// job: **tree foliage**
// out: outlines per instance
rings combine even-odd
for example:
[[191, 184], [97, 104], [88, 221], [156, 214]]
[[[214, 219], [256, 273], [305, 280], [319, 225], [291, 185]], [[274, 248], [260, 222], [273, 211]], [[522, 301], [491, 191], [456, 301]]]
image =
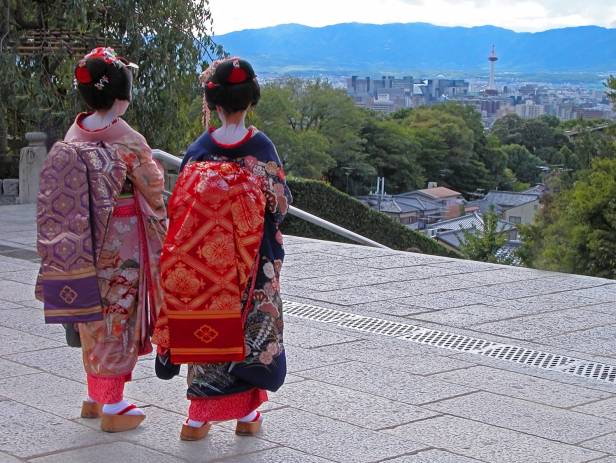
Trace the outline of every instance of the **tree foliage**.
[[503, 232], [498, 230], [499, 216], [493, 211], [489, 211], [483, 215], [483, 227], [462, 231], [461, 248], [462, 253], [470, 259], [475, 260], [494, 263], [510, 264], [509, 260], [497, 257], [497, 253], [507, 241], [507, 237]]
[[538, 268], [590, 275], [608, 278], [616, 278], [616, 159], [594, 159], [591, 170], [583, 171], [572, 187], [546, 199], [543, 209], [533, 225], [522, 228], [524, 244], [520, 254], [526, 264]]
[[[223, 51], [208, 38], [211, 21], [208, 0], [196, 0], [189, 2], [178, 0], [124, 0], [120, 2], [108, 0], [55, 0], [51, 1], [31, 0], [3, 0], [3, 17], [0, 35], [8, 34], [3, 42], [1, 53], [0, 93], [2, 104], [0, 112], [0, 137], [5, 131], [20, 143], [25, 132], [31, 130], [44, 130], [53, 138], [60, 138], [78, 111], [85, 109], [73, 87], [73, 69], [79, 57], [68, 49], [42, 50], [30, 56], [18, 55], [14, 45], [33, 31], [66, 30], [86, 34], [88, 48], [107, 44], [115, 47], [120, 54], [139, 64], [140, 68], [134, 83], [134, 100], [126, 118], [145, 135], [151, 145], [175, 152], [186, 146], [192, 122], [189, 118], [192, 101], [199, 92], [196, 75], [208, 54], [219, 55]], [[4, 15], [8, 5], [8, 27]], [[0, 152], [5, 143], [0, 140]]]

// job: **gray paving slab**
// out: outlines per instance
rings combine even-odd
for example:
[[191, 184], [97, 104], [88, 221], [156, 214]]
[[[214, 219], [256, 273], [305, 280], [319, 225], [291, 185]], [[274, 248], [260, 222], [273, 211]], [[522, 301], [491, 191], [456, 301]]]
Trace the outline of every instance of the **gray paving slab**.
[[20, 363], [13, 362], [5, 359], [0, 359], [0, 378], [6, 378], [10, 377], [27, 375], [32, 374], [39, 373], [40, 371], [33, 368], [30, 368]]
[[[545, 314], [534, 315], [499, 321], [477, 324], [474, 329], [512, 338], [528, 340], [539, 340], [547, 337], [569, 332], [607, 325], [614, 322], [613, 315], [574, 309], [568, 309], [562, 311]], [[613, 345], [616, 350], [616, 341]]]
[[39, 268], [39, 264], [26, 260], [9, 257], [4, 255], [0, 255], [0, 264], [3, 271], [19, 271]]
[[297, 346], [285, 345], [287, 364], [287, 371], [291, 373], [295, 373], [302, 377], [301, 372], [326, 365], [338, 364], [348, 360], [334, 351], [332, 354], [325, 354], [316, 350], [306, 349]]
[[332, 352], [342, 356], [347, 359], [359, 361], [378, 366], [385, 366], [418, 375], [429, 375], [445, 371], [471, 367], [473, 363], [467, 361], [457, 360], [450, 357], [438, 355], [444, 350], [395, 339], [372, 339], [349, 344], [316, 349], [326, 354]]
[[407, 316], [409, 319], [422, 321], [424, 320], [453, 327], [469, 327], [483, 323], [527, 315], [521, 310], [507, 307], [497, 307], [480, 304], [467, 306]]
[[312, 348], [322, 346], [342, 344], [359, 340], [359, 337], [354, 337], [317, 328], [311, 328], [294, 317], [287, 317], [285, 320], [284, 334], [285, 338], [285, 344], [305, 348]]
[[95, 445], [91, 447], [72, 450], [29, 460], [34, 463], [71, 463], [75, 462], [102, 463], [107, 463], [111, 461], [129, 461], [132, 463], [177, 463], [184, 461], [166, 454], [152, 450], [148, 448], [128, 442], [114, 442], [107, 444]]
[[0, 356], [21, 352], [25, 352], [49, 348], [62, 346], [62, 344], [56, 341], [50, 339], [32, 335], [12, 329], [0, 326], [0, 337], [3, 341], [0, 345]]
[[85, 384], [45, 373], [30, 374], [26, 377], [13, 377], [0, 380], [0, 393], [13, 400], [67, 419], [72, 419], [80, 417], [81, 404], [87, 393]]
[[[487, 271], [483, 269], [480, 271], [456, 273], [451, 275], [452, 278], [475, 282], [479, 285], [489, 285], [506, 282], [530, 280], [540, 278], [541, 276], [531, 270], [522, 268], [511, 267], [511, 268], [492, 269]], [[455, 269], [449, 269], [450, 271]]]
[[361, 264], [366, 267], [380, 269], [387, 269], [399, 267], [411, 267], [420, 265], [435, 264], [450, 262], [450, 260], [433, 256], [409, 253], [400, 253], [390, 256], [384, 256], [365, 258], [361, 260]]
[[13, 302], [2, 300], [0, 300], [0, 310], [11, 310], [16, 309], [23, 308], [23, 306], [24, 305]]
[[584, 442], [580, 444], [583, 447], [598, 451], [604, 452], [610, 454], [616, 455], [616, 433], [610, 433]]
[[616, 357], [616, 324], [604, 326], [598, 326], [584, 330], [550, 337], [543, 340], [545, 343], [563, 348], [594, 355], [602, 355], [612, 357]]
[[0, 318], [0, 326], [2, 326], [37, 336], [50, 339], [62, 343], [66, 344], [65, 329], [59, 324], [45, 324], [43, 310], [32, 308], [25, 308], [13, 312], [10, 317], [4, 317]]
[[399, 457], [391, 460], [387, 460], [387, 463], [476, 463], [481, 461], [474, 458], [465, 457], [463, 456], [440, 450], [430, 449], [432, 450], [423, 451], [416, 454]]
[[24, 460], [18, 458], [7, 454], [3, 452], [0, 452], [0, 463], [22, 463]]
[[332, 460], [328, 460], [295, 450], [284, 447], [277, 447], [275, 448], [236, 457], [226, 458], [220, 462], [229, 463], [307, 463], [325, 463], [332, 462]]
[[300, 373], [301, 376], [375, 395], [408, 404], [419, 405], [475, 391], [476, 389], [427, 378], [390, 368], [354, 361], [342, 364], [312, 369]]
[[0, 429], [6, 431], [0, 433], [0, 451], [23, 458], [27, 458], [75, 447], [76, 443], [81, 446], [87, 446], [108, 441], [109, 437], [99, 431], [95, 431], [79, 424], [41, 410], [9, 400], [0, 402]]
[[603, 453], [574, 446], [470, 420], [449, 416], [442, 416], [398, 427], [384, 432], [403, 437], [411, 436], [415, 439], [428, 445], [487, 462], [495, 463], [580, 463], [604, 456]]
[[14, 271], [2, 272], [0, 263], [0, 279], [4, 279], [22, 283], [31, 285], [35, 284], [39, 272], [37, 269], [33, 269]]
[[427, 446], [416, 443], [414, 438], [402, 438], [358, 427], [339, 421], [291, 408], [285, 408], [267, 413], [262, 434], [262, 438], [309, 454], [339, 462], [350, 462], [363, 463], [374, 462], [416, 451]]
[[0, 280], [0, 299], [15, 302], [31, 299], [34, 297], [34, 284], [26, 284], [8, 280]]
[[596, 416], [607, 418], [616, 421], [616, 396], [612, 396], [603, 400], [598, 400], [592, 403], [587, 404], [578, 406], [573, 409], [573, 410], [589, 414]]
[[572, 296], [588, 297], [595, 300], [600, 302], [604, 302], [613, 303], [616, 297], [616, 284], [605, 284], [588, 288], [575, 290], [570, 292]]
[[[171, 455], [184, 461], [195, 462], [208, 462], [228, 457], [236, 457], [262, 450], [275, 447], [277, 445], [258, 438], [249, 438], [237, 436], [230, 430], [218, 424], [213, 425], [207, 437], [197, 442], [187, 442], [179, 440], [179, 435], [185, 415], [164, 410], [155, 406], [143, 408], [147, 417], [137, 429], [117, 435], [116, 439], [120, 439]], [[92, 428], [97, 429], [99, 425], [97, 420], [79, 420]], [[246, 456], [244, 461], [252, 461]]]
[[616, 421], [538, 404], [531, 402], [486, 392], [477, 393], [450, 399], [428, 405], [427, 408], [465, 418], [557, 441], [573, 444], [616, 430]]
[[[535, 377], [524, 374], [496, 369], [484, 366], [478, 366], [465, 369], [436, 374], [434, 377], [444, 381], [455, 383], [494, 393], [544, 404], [556, 407], [567, 408], [606, 398], [613, 397], [610, 393], [590, 389], [573, 385], [568, 385], [545, 379]], [[616, 420], [616, 400], [615, 403], [614, 418]]]
[[350, 274], [365, 271], [365, 268], [355, 261], [351, 260], [332, 262], [316, 263], [300, 265], [291, 265], [287, 266], [288, 263], [286, 259], [281, 272], [281, 285], [283, 286], [288, 283], [293, 283], [304, 279], [337, 275], [342, 274]]
[[186, 414], [188, 409], [189, 402], [186, 398], [187, 383], [185, 378], [177, 376], [172, 379], [163, 381], [155, 377], [142, 379], [129, 382], [125, 386], [125, 395], [142, 403], [152, 405], [173, 412], [181, 414]]
[[[82, 359], [82, 352], [80, 348], [76, 348], [64, 346], [31, 352], [7, 355], [5, 358], [29, 367], [35, 368], [61, 377], [80, 382], [85, 382], [85, 374]], [[154, 364], [152, 360], [146, 361], [139, 361], [133, 371], [133, 380], [141, 379], [155, 376], [154, 368]]]
[[607, 302], [588, 306], [587, 309], [599, 312], [612, 314], [616, 314], [616, 301], [612, 302]]
[[449, 290], [438, 293], [432, 294], [413, 294], [399, 299], [399, 303], [412, 306], [438, 310], [481, 304], [496, 306], [502, 306], [505, 300], [502, 298], [474, 293], [467, 290]]
[[[476, 293], [511, 299], [554, 293], [585, 289], [597, 285], [599, 283], [582, 279], [571, 278], [558, 276], [552, 276], [532, 280], [520, 281], [508, 283], [502, 283], [489, 286], [479, 286], [471, 290]], [[578, 291], [572, 295], [578, 295], [585, 296]]]
[[601, 458], [597, 460], [592, 460], [593, 463], [616, 463], [616, 456], [611, 456], [609, 457]]
[[322, 263], [328, 263], [348, 261], [349, 259], [345, 257], [321, 252], [303, 252], [305, 253], [292, 254], [285, 257], [284, 267], [299, 266]]
[[119, 462], [128, 461], [132, 463], [179, 463], [183, 461], [172, 456], [155, 451], [143, 446], [127, 442], [114, 442], [78, 449], [72, 450], [30, 460], [32, 463], [74, 463], [82, 462], [95, 463], [108, 463], [111, 461], [115, 461]]
[[279, 403], [339, 420], [361, 427], [376, 430], [424, 419], [438, 415], [439, 414], [428, 410], [361, 392], [312, 380], [308, 380], [298, 383], [286, 385], [277, 392], [274, 400]]

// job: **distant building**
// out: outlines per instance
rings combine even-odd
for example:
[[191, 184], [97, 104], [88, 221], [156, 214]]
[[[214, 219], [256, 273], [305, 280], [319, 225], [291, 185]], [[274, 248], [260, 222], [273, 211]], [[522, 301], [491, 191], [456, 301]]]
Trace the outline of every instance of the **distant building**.
[[541, 191], [538, 186], [524, 192], [490, 191], [484, 198], [467, 203], [467, 207], [478, 207], [479, 213], [484, 214], [492, 209], [498, 214], [501, 219], [514, 224], [532, 224], [536, 215], [540, 208], [540, 199], [546, 190]]
[[452, 218], [460, 216], [464, 208], [465, 201], [463, 195], [456, 191], [443, 187], [433, 186], [433, 187], [401, 194], [397, 196], [404, 198], [422, 198], [437, 202], [441, 207], [443, 218]]
[[348, 95], [352, 97], [357, 105], [377, 111], [388, 113], [404, 108], [411, 107], [414, 87], [414, 81], [412, 76], [405, 76], [401, 78], [397, 78], [393, 76], [383, 76], [379, 78], [353, 76], [346, 81]]
[[545, 114], [545, 107], [542, 105], [536, 104], [531, 100], [526, 100], [525, 104], [515, 106], [515, 111], [517, 115], [524, 119], [533, 119]]

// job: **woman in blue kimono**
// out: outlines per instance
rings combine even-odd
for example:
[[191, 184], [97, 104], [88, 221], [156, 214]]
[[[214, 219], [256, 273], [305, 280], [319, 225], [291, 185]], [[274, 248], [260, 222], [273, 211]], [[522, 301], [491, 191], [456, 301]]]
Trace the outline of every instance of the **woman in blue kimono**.
[[[283, 168], [273, 143], [265, 134], [252, 126], [245, 127], [246, 112], [257, 103], [260, 97], [259, 85], [252, 67], [248, 62], [238, 58], [230, 58], [215, 63], [199, 77], [205, 90], [204, 101], [204, 124], [207, 130], [188, 148], [181, 167], [182, 171], [188, 164], [209, 161], [218, 161], [234, 163], [250, 172], [258, 181], [266, 201], [263, 232], [258, 261], [252, 274], [249, 300], [242, 300], [243, 310], [247, 311], [244, 327], [245, 351], [244, 361], [211, 363], [188, 363], [188, 398], [191, 402], [188, 415], [180, 437], [184, 440], [197, 440], [205, 437], [212, 421], [238, 419], [236, 432], [241, 435], [252, 435], [260, 429], [262, 417], [257, 408], [267, 400], [267, 390], [275, 391], [283, 384], [286, 373], [286, 362], [283, 341], [283, 324], [279, 277], [284, 257], [283, 242], [280, 226], [287, 211], [292, 198], [286, 183]], [[169, 343], [167, 316], [163, 308], [153, 339], [158, 345], [157, 375], [167, 380], [179, 371], [179, 365], [172, 364], [168, 348], [173, 352], [173, 343]], [[209, 113], [215, 109], [223, 125], [215, 130], [208, 130]], [[163, 274], [163, 288], [170, 288]], [[174, 280], [172, 284], [180, 288], [183, 284]], [[173, 195], [182, 194], [177, 187]]]

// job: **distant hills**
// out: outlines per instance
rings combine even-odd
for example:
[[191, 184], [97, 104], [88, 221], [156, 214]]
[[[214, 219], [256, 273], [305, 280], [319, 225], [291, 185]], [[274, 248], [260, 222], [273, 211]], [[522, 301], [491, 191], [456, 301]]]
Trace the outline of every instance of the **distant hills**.
[[590, 26], [555, 29], [537, 33], [521, 33], [492, 26], [471, 27], [444, 27], [421, 23], [375, 25], [370, 24], [347, 23], [318, 28], [292, 24], [229, 33], [214, 37], [216, 42], [223, 45], [226, 51], [247, 58], [262, 72], [300, 72], [357, 73], [361, 74], [387, 72], [397, 73], [486, 72], [488, 67], [487, 57], [493, 43], [499, 58], [497, 66], [500, 72], [529, 73], [589, 72], [594, 73], [616, 71], [616, 30]]

